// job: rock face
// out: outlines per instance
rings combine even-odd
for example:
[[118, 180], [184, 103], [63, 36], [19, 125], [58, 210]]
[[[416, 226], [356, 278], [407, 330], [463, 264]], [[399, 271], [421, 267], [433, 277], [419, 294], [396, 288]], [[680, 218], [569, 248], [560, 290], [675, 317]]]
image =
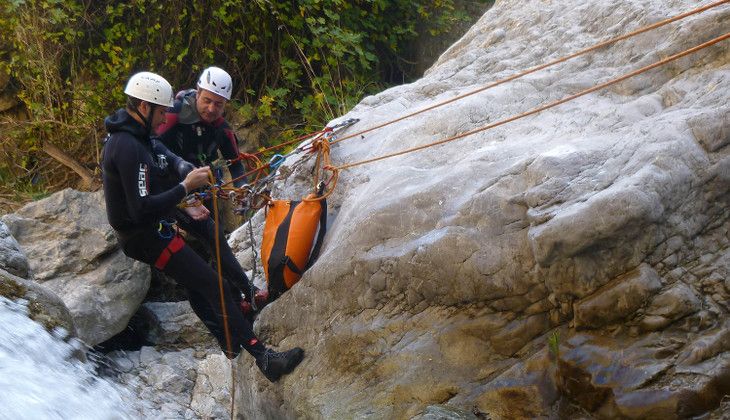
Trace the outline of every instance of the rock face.
[[102, 192], [84, 193], [68, 189], [41, 200], [28, 204], [15, 213], [3, 216], [2, 220], [27, 255], [33, 279], [59, 296], [70, 310], [80, 339], [90, 345], [98, 344], [110, 338], [124, 329], [146, 295], [150, 282], [149, 268], [124, 256], [119, 249], [113, 231], [106, 220]]
[[15, 238], [11, 234], [7, 226], [0, 220], [0, 296], [12, 301], [23, 301], [29, 317], [57, 337], [65, 340], [72, 345], [75, 350], [72, 355], [82, 361], [86, 361], [86, 356], [81, 349], [82, 345], [76, 340], [77, 332], [71, 313], [64, 303], [55, 293], [43, 286], [29, 279], [29, 263]]
[[[729, 40], [687, 57], [547, 111], [443, 145], [344, 170], [330, 199], [330, 227], [319, 259], [298, 284], [262, 312], [255, 327], [268, 342], [284, 348], [299, 344], [308, 353], [300, 368], [273, 387], [243, 368], [241, 384], [260, 382], [259, 392], [239, 388], [247, 418], [375, 418], [394, 419], [473, 416], [496, 418], [535, 418], [556, 412], [567, 418], [573, 406], [602, 418], [680, 418], [716, 408], [730, 387], [730, 341], [727, 336], [730, 302], [730, 155]], [[498, 3], [418, 81], [366, 98], [346, 116], [361, 119], [349, 132], [366, 129], [643, 26], [697, 7], [690, 0], [576, 1], [523, 2], [505, 0]], [[333, 145], [333, 165], [352, 163], [430, 143], [520, 114], [642, 67], [724, 33], [730, 21], [730, 9], [725, 5], [373, 132]], [[311, 161], [275, 187], [273, 197], [299, 199], [307, 190]], [[244, 228], [232, 237], [244, 262], [248, 262]], [[256, 216], [255, 231], [260, 232], [263, 215]]]
[[198, 344], [207, 344], [214, 349], [218, 344], [194, 312], [187, 301], [178, 302], [148, 302], [143, 304], [139, 312], [141, 320], [137, 324], [138, 330], [146, 332], [145, 339], [150, 343], [158, 345], [167, 345], [172, 344], [186, 347]]
[[0, 295], [12, 300], [21, 299], [28, 301], [29, 317], [41, 324], [49, 331], [59, 328], [64, 330], [59, 336], [72, 337], [76, 336], [76, 330], [70, 312], [61, 299], [49, 290], [38, 284], [32, 281], [18, 277], [0, 268]]
[[209, 354], [203, 349], [186, 348], [178, 351], [169, 351], [160, 352], [152, 347], [143, 347], [138, 351], [115, 351], [108, 354], [107, 359], [115, 368], [118, 381], [134, 392], [145, 405], [145, 418], [190, 419], [215, 419], [230, 418], [231, 363], [221, 353]]
[[4, 269], [13, 274], [22, 278], [27, 278], [29, 275], [29, 266], [27, 258], [21, 249], [16, 239], [11, 235], [7, 225], [0, 221], [0, 268]]

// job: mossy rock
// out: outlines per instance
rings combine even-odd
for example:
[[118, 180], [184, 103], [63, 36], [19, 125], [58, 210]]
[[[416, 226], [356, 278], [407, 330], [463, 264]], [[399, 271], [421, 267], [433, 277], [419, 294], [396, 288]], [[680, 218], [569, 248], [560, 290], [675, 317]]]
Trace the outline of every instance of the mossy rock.
[[57, 328], [62, 328], [68, 332], [69, 336], [76, 336], [76, 331], [70, 311], [59, 297], [49, 290], [34, 282], [16, 276], [4, 270], [0, 269], [0, 295], [14, 301], [20, 299], [25, 299], [28, 303], [29, 317], [43, 325], [47, 330], [52, 331]]

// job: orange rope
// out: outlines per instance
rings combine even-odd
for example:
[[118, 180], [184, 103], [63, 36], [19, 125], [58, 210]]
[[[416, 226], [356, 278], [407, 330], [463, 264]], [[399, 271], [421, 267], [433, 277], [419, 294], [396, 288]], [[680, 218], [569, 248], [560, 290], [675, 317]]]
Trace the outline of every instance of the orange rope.
[[300, 136], [292, 140], [267, 148], [254, 154], [260, 156], [267, 152], [281, 148], [301, 141], [324, 133], [332, 129], [326, 128], [325, 129]]
[[[306, 139], [313, 139], [312, 143], [316, 142], [317, 139], [326, 134], [334, 131], [333, 127], [326, 127], [322, 130], [307, 134], [296, 138], [288, 142], [273, 146], [253, 154], [241, 153], [237, 158], [228, 161], [229, 164], [238, 160], [247, 159], [247, 169], [251, 169], [248, 172], [222, 185], [227, 185], [239, 180], [246, 178], [253, 173], [258, 173], [253, 181], [254, 182], [259, 180], [263, 171], [271, 167], [271, 163], [262, 164], [258, 157], [268, 151], [274, 150]], [[314, 150], [314, 146], [310, 145], [301, 149], [301, 151], [309, 150], [310, 152]]]
[[[315, 193], [303, 198], [303, 201], [318, 201], [323, 200], [330, 196], [336, 187], [337, 181], [339, 174], [339, 170], [332, 165], [330, 159], [330, 143], [327, 138], [323, 137], [312, 143], [312, 149], [318, 152], [314, 170], [314, 185]], [[324, 175], [324, 171], [331, 171], [332, 175], [329, 180], [325, 183], [325, 187], [329, 187], [326, 192], [318, 196], [316, 194], [318, 187], [320, 170]]]
[[[229, 355], [233, 355], [233, 350], [231, 340], [231, 336], [228, 321], [228, 316], [224, 300], [224, 291], [222, 275], [221, 253], [219, 239], [219, 220], [217, 196], [217, 192], [214, 187], [212, 191], [213, 209], [214, 214], [215, 246], [217, 267], [219, 290], [220, 303], [221, 307], [227, 350]], [[233, 408], [235, 396], [235, 388], [231, 388], [231, 418], [233, 418]], [[215, 180], [211, 172], [209, 172], [209, 176], [211, 184], [215, 185]], [[232, 361], [230, 365], [234, 365]], [[235, 387], [235, 382], [232, 383]]]
[[[322, 199], [330, 195], [333, 191], [339, 175], [339, 171], [345, 169], [423, 149], [456, 140], [534, 114], [621, 81], [695, 51], [696, 49], [687, 50], [681, 55], [671, 57], [621, 77], [531, 111], [458, 135], [436, 142], [376, 158], [344, 165], [338, 167], [330, 164], [329, 159], [329, 146], [340, 142], [387, 126], [425, 112], [432, 110], [486, 90], [588, 53], [601, 48], [702, 12], [729, 2], [730, 0], [720, 0], [644, 27], [620, 36], [599, 43], [569, 55], [532, 68], [492, 83], [475, 90], [386, 122], [327, 143], [327, 149], [325, 153], [321, 147], [316, 146], [316, 138], [310, 147], [314, 151], [317, 147], [319, 152], [315, 170], [319, 171], [319, 165], [323, 163], [322, 170], [329, 171], [333, 173], [327, 184], [333, 184], [326, 194], [316, 199]], [[323, 130], [304, 135], [290, 141], [260, 151], [250, 156], [262, 155], [266, 152], [306, 139], [319, 136], [331, 130], [327, 128]], [[271, 166], [267, 163], [251, 170], [241, 176], [222, 185], [221, 190], [225, 186], [253, 174], [257, 173], [255, 180], [259, 179], [262, 171]], [[695, 48], [700, 49], [710, 45], [703, 44]], [[315, 175], [315, 185], [318, 179], [318, 171]], [[725, 38], [714, 40], [720, 43]], [[322, 157], [326, 152], [326, 160]]]
[[522, 77], [538, 71], [558, 64], [607, 46], [668, 24], [705, 11], [723, 4], [729, 2], [730, 0], [722, 0], [707, 5], [649, 25], [623, 35], [599, 43], [569, 55], [529, 69], [500, 80], [494, 82], [470, 92], [455, 97], [400, 117], [340, 138], [331, 142], [332, 145], [393, 124], [422, 113], [432, 110], [486, 90]]
[[438, 141], [400, 151], [375, 158], [360, 161], [339, 166], [334, 168], [336, 170], [342, 170], [413, 152], [460, 139], [470, 135], [491, 129], [522, 118], [526, 117], [557, 106], [564, 103], [577, 98], [602, 89], [625, 80], [629, 78], [645, 72], [720, 42], [730, 37], [730, 33], [725, 34], [704, 43], [665, 58], [652, 64], [624, 75], [548, 104], [503, 120], [472, 130]]
[[252, 169], [240, 176], [222, 184], [222, 186], [224, 186], [232, 184], [237, 181], [243, 179], [247, 179], [249, 175], [251, 175], [255, 173], [259, 173], [256, 177], [255, 179], [258, 180], [261, 172], [269, 167], [271, 165], [268, 163], [259, 167]]
[[[226, 346], [228, 349], [228, 354], [233, 354], [233, 347], [231, 344], [231, 332], [228, 327], [228, 314], [223, 296], [223, 271], [221, 271], [221, 246], [219, 242], [218, 215], [218, 195], [213, 186], [213, 188], [213, 213], [213, 218], [215, 222], [215, 254], [218, 271], [218, 293], [220, 294], [221, 306], [221, 313], [223, 316], [223, 326], [226, 336]], [[212, 173], [208, 172], [211, 184], [215, 185], [215, 179]]]

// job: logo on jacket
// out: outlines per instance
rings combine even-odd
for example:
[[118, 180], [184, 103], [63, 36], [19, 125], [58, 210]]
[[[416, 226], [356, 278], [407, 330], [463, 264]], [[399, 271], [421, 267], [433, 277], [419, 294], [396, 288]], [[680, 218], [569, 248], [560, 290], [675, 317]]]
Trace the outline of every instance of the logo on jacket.
[[148, 177], [148, 169], [146, 164], [140, 163], [139, 171], [138, 176], [138, 187], [140, 196], [143, 197], [148, 195], [147, 181]]
[[168, 164], [166, 157], [164, 154], [158, 154], [157, 157], [157, 165], [161, 170], [165, 170], [167, 168]]

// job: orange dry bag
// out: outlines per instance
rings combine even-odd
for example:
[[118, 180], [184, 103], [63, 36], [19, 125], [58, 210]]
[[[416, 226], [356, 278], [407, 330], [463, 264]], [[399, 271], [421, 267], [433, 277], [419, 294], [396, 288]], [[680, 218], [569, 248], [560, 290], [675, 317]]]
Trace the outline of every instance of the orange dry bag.
[[266, 276], [270, 300], [276, 299], [279, 295], [293, 286], [300, 278], [304, 271], [312, 265], [318, 256], [326, 230], [326, 200], [322, 199], [318, 201], [300, 201], [274, 200], [269, 204], [265, 224], [261, 249], [262, 264]]

